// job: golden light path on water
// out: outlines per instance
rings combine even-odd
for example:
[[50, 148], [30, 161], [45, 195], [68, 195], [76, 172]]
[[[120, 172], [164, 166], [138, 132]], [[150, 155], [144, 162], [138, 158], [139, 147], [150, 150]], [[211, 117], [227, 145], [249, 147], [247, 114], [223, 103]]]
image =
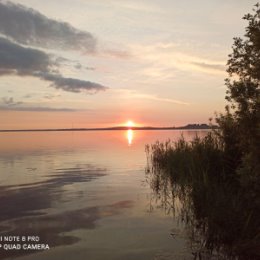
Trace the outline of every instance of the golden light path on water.
[[128, 145], [131, 146], [132, 145], [133, 137], [133, 130], [129, 129], [128, 131], [127, 129], [127, 135]]

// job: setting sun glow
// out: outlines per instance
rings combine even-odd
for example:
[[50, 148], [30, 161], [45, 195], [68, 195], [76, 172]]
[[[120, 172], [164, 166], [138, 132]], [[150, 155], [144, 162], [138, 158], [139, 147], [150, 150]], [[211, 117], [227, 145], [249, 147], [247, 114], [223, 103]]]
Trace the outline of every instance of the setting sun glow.
[[128, 121], [127, 121], [126, 125], [127, 127], [131, 127], [135, 126], [134, 122], [130, 120]]

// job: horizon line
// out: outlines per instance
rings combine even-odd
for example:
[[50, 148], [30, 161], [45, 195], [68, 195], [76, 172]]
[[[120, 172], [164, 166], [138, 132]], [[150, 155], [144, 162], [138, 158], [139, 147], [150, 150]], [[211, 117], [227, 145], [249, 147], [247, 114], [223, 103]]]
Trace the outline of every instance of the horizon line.
[[133, 127], [125, 126], [106, 127], [88, 128], [49, 128], [43, 129], [45, 128], [33, 129], [0, 129], [0, 132], [44, 132], [65, 131], [102, 131], [123, 130], [180, 130], [184, 129], [195, 130], [210, 129], [218, 127], [215, 125], [209, 126], [211, 125], [205, 124], [189, 124], [185, 126], [174, 127], [176, 126], [153, 127], [155, 126], [131, 126]]

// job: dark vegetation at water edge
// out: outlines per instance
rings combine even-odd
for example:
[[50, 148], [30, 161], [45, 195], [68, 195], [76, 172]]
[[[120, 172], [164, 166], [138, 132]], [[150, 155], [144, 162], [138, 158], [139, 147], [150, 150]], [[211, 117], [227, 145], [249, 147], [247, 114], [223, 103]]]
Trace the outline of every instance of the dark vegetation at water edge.
[[233, 51], [230, 55], [227, 63], [229, 76], [226, 80], [227, 92], [226, 100], [230, 103], [226, 107], [226, 113], [216, 115], [216, 121], [219, 128], [211, 131], [203, 138], [198, 137], [189, 143], [182, 138], [176, 142], [157, 143], [147, 146], [148, 164], [147, 171], [151, 176], [151, 184], [154, 191], [166, 206], [174, 208], [176, 199], [180, 200], [183, 206], [181, 212], [182, 220], [189, 226], [191, 244], [195, 259], [260, 259], [260, 156], [259, 152], [260, 114], [260, 99], [259, 94], [260, 88], [260, 7], [258, 3], [253, 10], [254, 14], [245, 14], [244, 19], [248, 21], [244, 38], [234, 38]]
[[150, 176], [151, 182], [151, 186], [156, 195], [161, 201], [167, 210], [175, 210], [176, 201], [180, 200], [182, 204], [181, 215], [181, 219], [187, 226], [194, 259], [259, 259], [260, 255], [260, 235], [259, 231], [260, 223], [260, 206], [258, 182], [244, 181], [245, 177], [241, 178], [231, 166], [225, 154], [223, 145], [213, 133], [209, 133], [204, 139], [198, 137], [189, 143], [182, 139], [176, 142], [156, 143], [146, 148], [149, 159], [147, 170]]

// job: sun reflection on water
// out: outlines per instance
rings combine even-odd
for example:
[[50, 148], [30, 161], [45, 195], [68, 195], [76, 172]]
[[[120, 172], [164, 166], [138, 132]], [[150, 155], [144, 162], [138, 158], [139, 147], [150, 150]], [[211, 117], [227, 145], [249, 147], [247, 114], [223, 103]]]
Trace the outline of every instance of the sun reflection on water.
[[127, 135], [128, 145], [131, 146], [132, 145], [133, 137], [133, 130], [129, 129], [128, 131], [127, 129]]

